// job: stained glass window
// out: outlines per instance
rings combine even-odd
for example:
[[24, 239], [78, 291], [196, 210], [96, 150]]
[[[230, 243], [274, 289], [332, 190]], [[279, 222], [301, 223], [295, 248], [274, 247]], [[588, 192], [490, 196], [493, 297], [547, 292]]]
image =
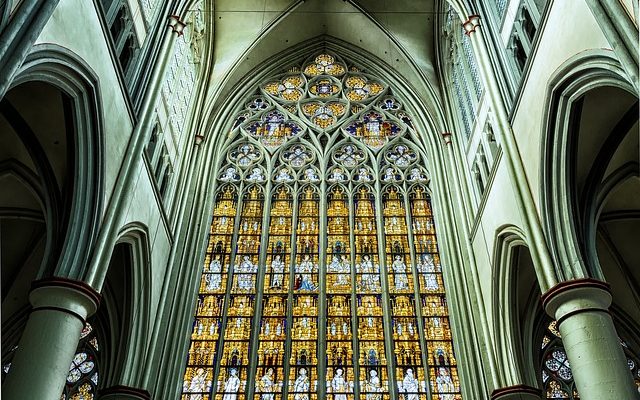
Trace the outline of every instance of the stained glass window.
[[90, 400], [94, 399], [97, 392], [98, 378], [97, 356], [100, 349], [97, 337], [91, 324], [85, 322], [85, 326], [82, 330], [77, 352], [74, 357], [70, 366], [61, 400]]
[[332, 54], [319, 54], [258, 85], [256, 91], [229, 121], [229, 135], [219, 139], [224, 150], [216, 161], [215, 202], [181, 400], [275, 400], [279, 399], [386, 400], [392, 396], [408, 400], [460, 399], [459, 384], [428, 187], [429, 175], [410, 112], [382, 80]]
[[472, 47], [471, 40], [459, 23], [454, 10], [449, 6], [447, 13], [447, 20], [445, 24], [445, 32], [447, 47], [451, 50], [447, 53], [448, 75], [453, 88], [453, 99], [455, 106], [460, 112], [460, 128], [469, 139], [479, 108], [479, 102], [484, 90], [480, 77], [477, 62]]

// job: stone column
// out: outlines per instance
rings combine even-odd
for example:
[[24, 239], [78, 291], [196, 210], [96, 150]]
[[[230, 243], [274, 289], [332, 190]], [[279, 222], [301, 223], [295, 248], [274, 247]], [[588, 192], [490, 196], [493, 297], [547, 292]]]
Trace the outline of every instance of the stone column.
[[116, 385], [106, 389], [101, 390], [99, 398], [101, 400], [151, 400], [151, 396], [147, 390], [120, 385]]
[[53, 13], [58, 4], [59, 0], [37, 1], [39, 0], [24, 0], [20, 5], [0, 36], [0, 99], [5, 95], [15, 75], [32, 49], [34, 43]]
[[59, 400], [64, 387], [71, 363], [76, 351], [80, 337], [86, 318], [96, 312], [100, 301], [100, 295], [92, 288], [82, 282], [61, 278], [52, 278], [34, 282], [29, 298], [33, 308], [13, 359], [10, 370], [2, 387], [3, 398], [10, 400], [35, 399], [42, 400]]
[[550, 316], [556, 319], [566, 353], [570, 363], [576, 386], [582, 400], [607, 400], [636, 399], [640, 398], [632, 379], [625, 356], [608, 310], [612, 300], [608, 284], [594, 279], [579, 279], [560, 283], [552, 288], [542, 296], [543, 307]]
[[525, 385], [515, 385], [513, 386], [509, 386], [494, 390], [491, 395], [491, 400], [542, 400], [542, 393], [540, 389], [532, 387]]

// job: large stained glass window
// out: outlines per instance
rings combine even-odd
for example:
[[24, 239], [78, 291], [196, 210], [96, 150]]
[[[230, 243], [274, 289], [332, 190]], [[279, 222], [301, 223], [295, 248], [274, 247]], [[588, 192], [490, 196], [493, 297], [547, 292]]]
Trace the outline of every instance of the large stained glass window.
[[320, 400], [452, 400], [461, 399], [438, 248], [429, 194], [429, 175], [418, 135], [410, 116], [387, 83], [332, 54], [320, 54], [259, 85], [255, 93], [241, 104], [229, 127], [229, 135], [221, 139], [219, 156], [215, 163], [215, 203], [184, 378], [182, 400]]

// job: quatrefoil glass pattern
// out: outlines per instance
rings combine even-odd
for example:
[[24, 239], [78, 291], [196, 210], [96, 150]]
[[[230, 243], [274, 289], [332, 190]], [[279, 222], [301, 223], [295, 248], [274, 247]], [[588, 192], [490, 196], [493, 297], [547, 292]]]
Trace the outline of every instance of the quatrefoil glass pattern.
[[240, 145], [234, 150], [229, 153], [229, 157], [231, 161], [237, 163], [241, 168], [245, 168], [251, 165], [255, 162], [260, 159], [261, 155], [259, 150], [255, 148], [255, 146], [251, 144], [246, 143]]
[[300, 89], [305, 82], [301, 75], [292, 75], [286, 77], [280, 81], [273, 81], [268, 83], [264, 86], [264, 90], [271, 95], [289, 101], [297, 101], [301, 99], [303, 95], [303, 91]]
[[404, 168], [408, 167], [411, 163], [417, 159], [416, 153], [405, 145], [396, 145], [389, 151], [385, 154], [385, 158], [386, 158], [392, 163], [400, 168]]
[[361, 102], [375, 97], [383, 92], [384, 87], [381, 83], [374, 81], [369, 81], [364, 75], [351, 75], [345, 81], [345, 87], [346, 85], [345, 95], [350, 101]]
[[365, 159], [364, 152], [352, 144], [346, 144], [337, 150], [334, 155], [335, 160], [340, 164], [348, 168], [352, 168]]
[[313, 159], [311, 152], [303, 145], [294, 145], [289, 149], [283, 152], [283, 157], [284, 161], [290, 165], [295, 168], [299, 168], [305, 165]]

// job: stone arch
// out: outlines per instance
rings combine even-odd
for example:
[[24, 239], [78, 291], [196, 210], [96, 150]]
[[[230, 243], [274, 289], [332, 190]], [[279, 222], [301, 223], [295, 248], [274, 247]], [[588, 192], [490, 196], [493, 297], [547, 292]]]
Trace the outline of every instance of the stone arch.
[[77, 279], [82, 278], [83, 270], [87, 265], [98, 229], [103, 200], [103, 164], [102, 109], [99, 92], [100, 92], [97, 74], [78, 56], [67, 49], [51, 44], [35, 45], [33, 51], [26, 59], [12, 84], [7, 96], [28, 82], [38, 82], [52, 86], [69, 98], [68, 111], [72, 117], [66, 128], [72, 132], [69, 157], [73, 160], [73, 186], [69, 194], [68, 221], [72, 221], [67, 228], [59, 247], [60, 258], [41, 270], [41, 274], [51, 274]]
[[511, 225], [507, 225], [498, 229], [493, 254], [493, 281], [496, 288], [492, 297], [494, 321], [493, 327], [498, 357], [498, 381], [501, 387], [511, 387], [521, 385], [537, 387], [533, 355], [536, 318], [543, 313], [539, 300], [540, 288], [531, 256], [527, 239], [521, 228]]
[[4, 323], [11, 324], [10, 335], [3, 337], [4, 348], [11, 349], [21, 335], [29, 306], [28, 295], [32, 281], [51, 275], [79, 279], [90, 255], [96, 232], [100, 225], [99, 220], [102, 204], [102, 161], [101, 110], [97, 75], [78, 57], [65, 49], [52, 45], [37, 45], [27, 58], [1, 103], [1, 122], [7, 146], [6, 159], [1, 161], [1, 180], [15, 189], [7, 192], [14, 195], [12, 199], [2, 199], [3, 221], [22, 221], [11, 229], [4, 223], [3, 235], [13, 235], [14, 260], [9, 264], [3, 262], [3, 281], [10, 285], [4, 293], [11, 294], [11, 301], [3, 301]]
[[100, 375], [99, 388], [106, 389], [123, 386], [139, 388], [144, 387], [143, 376], [150, 328], [151, 266], [147, 227], [139, 223], [131, 223], [122, 228], [111, 255], [102, 288], [102, 303], [92, 320], [101, 344], [100, 355], [98, 362]]
[[[541, 173], [543, 185], [542, 214], [560, 280], [589, 277], [607, 281], [612, 284], [613, 303], [623, 307], [639, 321], [637, 283], [640, 275], [628, 266], [634, 264], [632, 245], [624, 240], [628, 235], [638, 231], [640, 207], [631, 194], [640, 187], [638, 161], [638, 128], [637, 95], [618, 62], [603, 51], [593, 51], [572, 58], [559, 68], [551, 78], [547, 97], [548, 111], [541, 149], [544, 159]], [[606, 103], [598, 100], [607, 95]]]

